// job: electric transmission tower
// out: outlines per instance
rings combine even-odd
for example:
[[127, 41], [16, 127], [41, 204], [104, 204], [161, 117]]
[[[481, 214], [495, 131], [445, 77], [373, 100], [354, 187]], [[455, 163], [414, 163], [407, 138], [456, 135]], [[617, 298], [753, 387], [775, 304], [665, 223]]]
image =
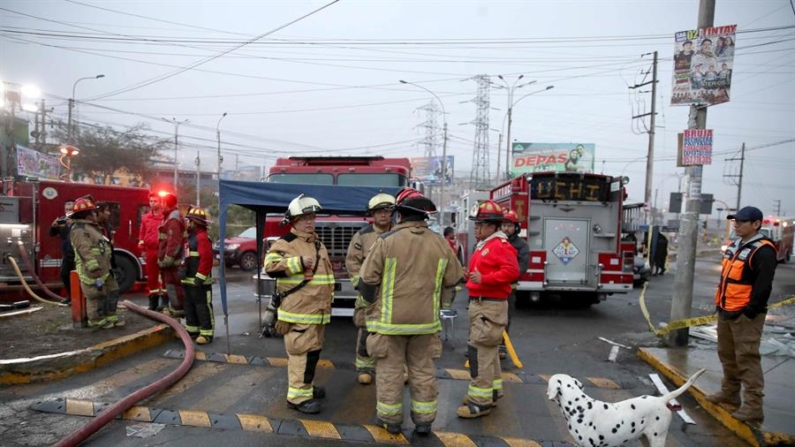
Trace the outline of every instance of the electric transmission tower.
[[419, 142], [425, 147], [424, 156], [430, 160], [436, 156], [437, 140], [436, 138], [438, 133], [437, 120], [437, 116], [440, 112], [435, 102], [431, 101], [426, 105], [417, 109], [426, 112], [426, 119], [420, 126], [425, 128], [425, 137]]
[[471, 123], [475, 125], [475, 133], [472, 166], [470, 177], [470, 186], [476, 189], [488, 187], [490, 183], [489, 164], [489, 130], [490, 90], [491, 82], [488, 75], [479, 75], [472, 78], [478, 85], [476, 97], [471, 102], [475, 103], [477, 108], [475, 120]]

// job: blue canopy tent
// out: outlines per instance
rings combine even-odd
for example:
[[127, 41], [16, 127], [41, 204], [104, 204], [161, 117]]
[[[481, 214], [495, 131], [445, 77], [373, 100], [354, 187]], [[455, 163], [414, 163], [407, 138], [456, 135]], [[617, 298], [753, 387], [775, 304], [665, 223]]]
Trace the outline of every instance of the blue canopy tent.
[[[230, 205], [238, 205], [253, 210], [257, 213], [256, 223], [258, 247], [258, 259], [262, 260], [262, 246], [264, 223], [266, 213], [284, 213], [290, 201], [302, 194], [315, 199], [321, 204], [324, 213], [337, 214], [354, 214], [365, 215], [368, 201], [375, 195], [381, 192], [396, 195], [399, 189], [394, 187], [372, 187], [325, 185], [306, 185], [278, 183], [248, 182], [220, 180], [219, 189], [220, 200], [218, 221], [219, 225], [219, 241], [226, 239], [226, 228], [227, 210]], [[229, 332], [226, 281], [222, 260], [219, 282], [221, 300], [227, 334], [227, 351], [229, 351]], [[224, 260], [224, 246], [222, 242], [219, 246], [220, 253], [219, 258]]]

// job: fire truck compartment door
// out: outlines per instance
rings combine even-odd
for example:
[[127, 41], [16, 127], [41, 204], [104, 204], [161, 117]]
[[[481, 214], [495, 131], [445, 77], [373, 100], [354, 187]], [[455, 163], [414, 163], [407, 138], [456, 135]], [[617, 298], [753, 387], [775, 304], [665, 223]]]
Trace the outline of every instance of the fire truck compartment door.
[[586, 219], [544, 219], [544, 245], [547, 255], [546, 279], [550, 285], [558, 285], [562, 284], [577, 285], [588, 284], [588, 255], [589, 251], [588, 240], [590, 221]]

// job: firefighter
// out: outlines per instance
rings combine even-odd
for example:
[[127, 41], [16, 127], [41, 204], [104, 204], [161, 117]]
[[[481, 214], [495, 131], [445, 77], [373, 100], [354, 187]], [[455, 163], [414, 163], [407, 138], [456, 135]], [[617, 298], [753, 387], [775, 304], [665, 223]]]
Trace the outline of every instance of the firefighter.
[[[101, 230], [104, 237], [108, 240], [111, 254], [111, 274], [115, 279], [117, 266], [114, 254], [113, 236], [114, 232], [110, 222], [110, 217], [112, 213], [110, 203], [108, 202], [97, 202], [97, 223]], [[116, 315], [119, 297], [119, 289], [108, 293], [107, 306], [107, 311], [108, 315]], [[115, 323], [115, 326], [124, 326], [125, 322], [120, 319]]]
[[470, 334], [468, 344], [468, 352], [471, 380], [462, 406], [457, 409], [456, 414], [463, 418], [475, 418], [488, 415], [492, 407], [503, 394], [500, 363], [498, 357], [498, 348], [508, 321], [508, 299], [512, 291], [511, 285], [519, 276], [517, 253], [506, 236], [500, 229], [504, 218], [501, 207], [490, 199], [481, 203], [470, 218], [474, 223], [474, 230], [477, 244], [471, 257], [468, 270], [466, 274], [470, 300], [469, 309]]
[[[517, 252], [517, 259], [520, 272], [525, 272], [529, 268], [530, 254], [529, 244], [519, 236], [521, 229], [518, 216], [515, 211], [508, 209], [504, 209], [504, 220], [500, 229], [506, 234], [508, 240]], [[505, 331], [509, 333], [511, 307], [515, 306], [516, 298], [516, 289], [518, 278], [512, 285], [512, 290], [509, 299], [509, 313], [508, 324]], [[499, 358], [503, 359], [507, 358], [507, 351], [504, 340], [500, 343], [499, 352]]]
[[163, 220], [158, 229], [159, 246], [158, 251], [158, 264], [169, 303], [162, 311], [166, 314], [178, 318], [184, 316], [184, 293], [179, 276], [179, 268], [183, 255], [186, 238], [186, 229], [185, 222], [177, 206], [177, 198], [174, 194], [168, 193], [162, 197]]
[[214, 318], [212, 302], [212, 278], [211, 274], [213, 262], [211, 241], [207, 231], [209, 223], [205, 210], [198, 207], [190, 209], [185, 217], [188, 223], [188, 237], [183, 265], [184, 272], [182, 282], [185, 293], [185, 308], [186, 330], [190, 335], [200, 345], [211, 343], [214, 336]]
[[70, 240], [75, 252], [76, 264], [76, 269], [79, 276], [82, 291], [86, 298], [86, 307], [89, 327], [106, 329], [123, 325], [117, 314], [108, 310], [108, 295], [117, 291], [118, 287], [111, 271], [111, 263], [112, 251], [109, 240], [103, 236], [102, 231], [97, 223], [97, 206], [90, 197], [76, 199], [73, 205], [72, 226], [70, 233]]
[[[168, 307], [168, 299], [164, 288], [161, 287], [160, 274], [158, 263], [159, 237], [158, 228], [163, 221], [163, 217], [160, 196], [156, 193], [152, 191], [149, 195], [149, 200], [150, 210], [142, 216], [139, 232], [139, 241], [138, 245], [142, 253], [145, 258], [148, 290], [149, 310], [161, 310]], [[159, 307], [159, 299], [162, 304]]]
[[291, 231], [273, 244], [265, 258], [264, 269], [269, 276], [277, 279], [277, 292], [270, 302], [278, 311], [276, 332], [284, 336], [284, 342], [288, 360], [288, 380], [287, 407], [308, 414], [320, 413], [321, 407], [319, 400], [325, 396], [325, 389], [312, 385], [324, 340], [325, 327], [330, 321], [335, 280], [328, 253], [315, 231], [316, 213], [322, 209], [318, 201], [303, 194], [290, 202], [282, 224], [292, 223]]
[[463, 271], [448, 243], [442, 236], [430, 230], [426, 221], [428, 214], [436, 211], [435, 204], [416, 191], [407, 187], [398, 194], [395, 207], [397, 226], [379, 237], [362, 265], [358, 287], [363, 298], [367, 303], [367, 352], [376, 362], [377, 424], [393, 434], [401, 433], [403, 411], [404, 368], [407, 368], [411, 407], [411, 417], [418, 435], [427, 436], [436, 417], [438, 389], [436, 385], [434, 360], [441, 355], [442, 345], [438, 334], [441, 330], [440, 316], [441, 298], [444, 287], [452, 287], [462, 279]]
[[[360, 268], [370, 250], [378, 237], [392, 227], [392, 217], [395, 198], [389, 194], [381, 193], [374, 196], [368, 203], [368, 212], [373, 218], [372, 224], [363, 228], [354, 235], [349, 245], [346, 257], [346, 267], [354, 288], [358, 285]], [[372, 383], [375, 366], [374, 360], [367, 355], [366, 340], [367, 336], [365, 310], [367, 304], [360, 295], [356, 300], [353, 321], [358, 329], [355, 351], [355, 366], [358, 373], [358, 384], [368, 384]]]

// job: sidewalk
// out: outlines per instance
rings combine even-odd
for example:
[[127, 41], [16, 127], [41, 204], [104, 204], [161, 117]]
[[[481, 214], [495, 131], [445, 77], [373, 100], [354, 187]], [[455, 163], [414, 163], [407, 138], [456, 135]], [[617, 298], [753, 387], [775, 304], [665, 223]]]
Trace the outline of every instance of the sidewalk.
[[781, 356], [762, 356], [762, 365], [765, 375], [765, 391], [764, 406], [765, 422], [759, 430], [753, 429], [732, 417], [730, 411], [723, 407], [711, 404], [704, 399], [704, 395], [719, 391], [722, 374], [722, 368], [715, 350], [687, 347], [689, 348], [639, 348], [638, 355], [662, 374], [678, 385], [683, 384], [693, 374], [703, 367], [707, 370], [697, 381], [690, 391], [702, 407], [718, 421], [754, 446], [795, 446], [795, 409], [792, 404], [795, 400], [795, 358]]

